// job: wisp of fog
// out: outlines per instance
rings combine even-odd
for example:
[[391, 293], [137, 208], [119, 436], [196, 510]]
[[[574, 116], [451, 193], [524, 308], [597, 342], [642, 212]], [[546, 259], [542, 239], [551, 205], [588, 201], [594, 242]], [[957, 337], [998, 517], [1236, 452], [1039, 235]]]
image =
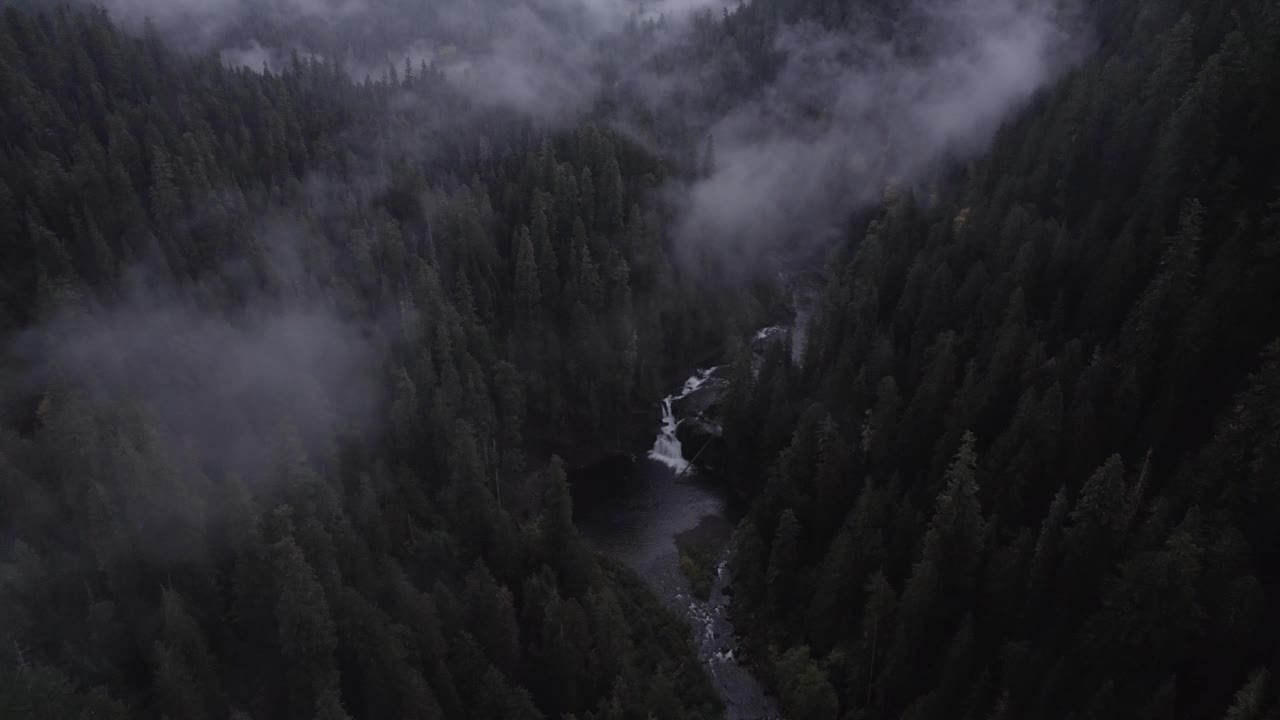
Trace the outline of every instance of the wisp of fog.
[[1071, 15], [1058, 3], [1014, 0], [922, 1], [911, 13], [920, 20], [910, 50], [897, 38], [877, 38], [855, 32], [834, 32], [811, 25], [792, 26], [780, 34], [776, 45], [786, 59], [781, 72], [760, 95], [733, 108], [711, 126], [715, 160], [708, 176], [672, 188], [671, 197], [680, 209], [677, 237], [686, 244], [773, 247], [779, 244], [823, 240], [850, 213], [881, 197], [888, 183], [908, 185], [920, 181], [944, 159], [959, 159], [981, 150], [1005, 118], [1077, 58], [1081, 42]]

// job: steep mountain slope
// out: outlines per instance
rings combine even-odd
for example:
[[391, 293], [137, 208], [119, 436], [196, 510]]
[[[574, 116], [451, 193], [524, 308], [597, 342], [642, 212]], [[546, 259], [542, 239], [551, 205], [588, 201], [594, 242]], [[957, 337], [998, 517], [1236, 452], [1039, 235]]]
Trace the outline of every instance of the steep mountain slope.
[[801, 368], [778, 354], [754, 376], [740, 359], [726, 425], [742, 488], [755, 504], [741, 530], [735, 573], [740, 627], [756, 627], [757, 658], [774, 678], [790, 717], [1052, 717], [1223, 717], [1263, 717], [1278, 710], [1273, 676], [1280, 658], [1279, 574], [1276, 385], [1280, 364], [1280, 147], [1273, 129], [1280, 126], [1280, 13], [1273, 2], [1162, 2], [1095, 4], [1100, 44], [1091, 57], [1002, 129], [987, 154], [929, 188], [894, 188], [831, 255], [826, 288]]
[[552, 450], [615, 443], [670, 372], [717, 342], [710, 323], [737, 313], [680, 281], [666, 259], [661, 219], [644, 201], [663, 168], [648, 152], [600, 127], [547, 134], [501, 112], [453, 125], [469, 108], [428, 67], [389, 72], [382, 81], [354, 83], [329, 62], [298, 60], [280, 75], [225, 69], [216, 58], [179, 56], [156, 39], [124, 36], [99, 12], [31, 14], [6, 7], [0, 22], [0, 327], [6, 348], [0, 458], [0, 717], [371, 718], [710, 717], [720, 706], [692, 653], [687, 633], [624, 571], [601, 564], [576, 533], [562, 465], [548, 460]]

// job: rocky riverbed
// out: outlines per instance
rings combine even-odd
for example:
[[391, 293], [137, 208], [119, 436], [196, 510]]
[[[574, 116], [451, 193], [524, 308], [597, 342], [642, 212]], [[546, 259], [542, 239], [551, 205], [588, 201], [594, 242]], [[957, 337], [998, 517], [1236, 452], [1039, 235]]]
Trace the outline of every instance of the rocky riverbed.
[[[778, 717], [774, 701], [740, 660], [736, 635], [729, 618], [729, 561], [732, 550], [732, 529], [743, 512], [720, 482], [693, 462], [696, 451], [687, 454], [677, 431], [691, 418], [710, 412], [717, 404], [725, 386], [714, 367], [694, 373], [679, 391], [662, 401], [660, 426], [649, 454], [636, 458], [620, 457], [603, 464], [577, 471], [574, 476], [575, 523], [598, 550], [624, 563], [641, 576], [667, 607], [687, 621], [701, 659], [724, 701], [728, 720], [773, 720]], [[697, 595], [681, 565], [682, 546], [686, 553], [698, 553], [699, 572], [706, 572], [706, 586]]]
[[[619, 456], [574, 472], [575, 523], [598, 550], [626, 564], [647, 582], [662, 601], [689, 624], [699, 655], [725, 703], [727, 720], [777, 720], [776, 702], [741, 661], [736, 632], [730, 620], [730, 567], [733, 528], [744, 512], [713, 471], [722, 452], [723, 404], [729, 385], [726, 366], [714, 366], [695, 371], [677, 391], [659, 402], [660, 418], [651, 450], [641, 456]], [[793, 361], [802, 361], [813, 292], [793, 285], [794, 319], [790, 326], [778, 325], [761, 329], [749, 340], [756, 368], [771, 347], [786, 342]], [[689, 579], [692, 575], [699, 583], [696, 594]]]

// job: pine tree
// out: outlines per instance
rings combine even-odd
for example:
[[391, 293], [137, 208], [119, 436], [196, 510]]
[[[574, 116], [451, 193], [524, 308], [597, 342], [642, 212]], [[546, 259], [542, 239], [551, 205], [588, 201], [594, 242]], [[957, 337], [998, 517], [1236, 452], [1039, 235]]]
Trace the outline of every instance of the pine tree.
[[823, 671], [811, 657], [809, 648], [802, 646], [787, 651], [775, 664], [779, 678], [781, 704], [789, 717], [799, 720], [815, 720], [838, 717], [838, 700]]
[[550, 308], [558, 308], [561, 295], [561, 280], [559, 270], [559, 257], [553, 242], [551, 226], [547, 214], [548, 197], [540, 193], [535, 199], [533, 205], [533, 216], [530, 225], [530, 236], [536, 259], [537, 272], [542, 301]]
[[584, 594], [589, 577], [590, 555], [573, 523], [573, 508], [572, 499], [562, 459], [553, 456], [548, 472], [548, 494], [542, 518], [542, 530], [543, 546], [549, 562], [557, 571], [563, 585], [571, 595]]
[[982, 554], [984, 524], [977, 496], [977, 456], [974, 448], [976, 441], [972, 433], [966, 432], [952, 464], [945, 475], [946, 485], [937, 497], [934, 513], [924, 538], [921, 558], [939, 568], [941, 588], [948, 596], [958, 599], [964, 598], [973, 588], [974, 579]]
[[318, 712], [325, 693], [336, 691], [337, 677], [333, 654], [336, 647], [335, 631], [327, 600], [313, 570], [294, 541], [287, 537], [278, 541], [272, 548], [273, 563], [278, 595], [275, 613], [278, 628], [280, 653], [287, 663], [291, 716], [309, 719], [314, 709]]
[[1104, 563], [1113, 553], [1123, 534], [1127, 515], [1128, 495], [1124, 474], [1124, 464], [1118, 455], [1112, 455], [1103, 465], [1097, 469], [1085, 484], [1071, 513], [1072, 526], [1068, 533], [1067, 548], [1079, 562]]
[[516, 240], [516, 258], [514, 282], [513, 307], [518, 327], [528, 328], [538, 316], [541, 299], [541, 290], [537, 264], [529, 230], [521, 227]]
[[800, 528], [795, 513], [788, 507], [780, 514], [776, 530], [770, 548], [766, 575], [767, 607], [769, 614], [774, 617], [779, 617], [788, 611], [794, 589], [792, 581], [796, 574], [799, 555]]
[[1276, 707], [1272, 704], [1268, 712], [1269, 674], [1266, 669], [1260, 669], [1251, 674], [1247, 682], [1236, 694], [1233, 702], [1225, 716], [1225, 720], [1261, 720], [1274, 716]]
[[623, 183], [620, 169], [615, 153], [610, 151], [607, 157], [598, 194], [597, 221], [604, 231], [611, 233], [620, 231], [624, 224], [624, 211], [625, 205]]

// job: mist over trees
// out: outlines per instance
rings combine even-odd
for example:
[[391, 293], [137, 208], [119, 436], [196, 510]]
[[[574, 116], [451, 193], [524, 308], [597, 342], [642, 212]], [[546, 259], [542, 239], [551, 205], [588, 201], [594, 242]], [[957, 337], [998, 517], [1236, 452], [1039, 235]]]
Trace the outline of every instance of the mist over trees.
[[[732, 609], [754, 666], [775, 691], [785, 718], [1272, 718], [1280, 714], [1276, 447], [1280, 423], [1280, 189], [1276, 73], [1280, 71], [1280, 11], [1270, 2], [757, 0], [733, 6], [699, 3], [308, 0], [74, 3], [11, 0], [0, 11], [0, 710], [2, 718], [711, 718], [724, 712], [682, 626], [633, 574], [594, 553], [575, 528], [566, 467], [625, 450], [654, 426], [654, 402], [697, 365], [726, 361], [725, 478], [751, 508], [736, 534]], [[786, 311], [779, 275], [818, 277], [819, 297], [801, 357], [777, 345], [758, 360], [740, 340]]]
[[5, 114], [0, 210], [4, 232], [5, 428], [1, 438], [4, 654], [0, 707], [5, 717], [561, 717], [705, 717], [719, 707], [681, 628], [626, 572], [597, 560], [573, 528], [563, 466], [546, 460], [554, 450], [572, 455], [620, 442], [671, 371], [718, 344], [708, 328], [739, 311], [679, 278], [663, 254], [662, 219], [644, 200], [663, 167], [645, 152], [604, 127], [547, 133], [509, 116], [450, 136], [419, 118], [465, 103], [430, 69], [391, 70], [381, 81], [357, 82], [323, 61], [299, 59], [279, 75], [225, 67], [216, 57], [175, 55], [156, 35], [122, 35], [102, 13], [59, 10], [41, 15], [5, 10], [0, 55]]
[[1274, 517], [1280, 497], [1272, 457], [1277, 438], [1274, 397], [1278, 357], [1277, 168], [1275, 73], [1280, 72], [1280, 17], [1273, 3], [1155, 3], [1098, 5], [1100, 49], [999, 132], [989, 152], [930, 188], [891, 187], [883, 203], [853, 223], [826, 263], [828, 278], [800, 365], [780, 349], [755, 373], [736, 374], [726, 429], [740, 492], [755, 502], [738, 535], [736, 611], [792, 718], [857, 717], [1131, 717], [1274, 717], [1279, 708], [1272, 679], [1280, 654]]

